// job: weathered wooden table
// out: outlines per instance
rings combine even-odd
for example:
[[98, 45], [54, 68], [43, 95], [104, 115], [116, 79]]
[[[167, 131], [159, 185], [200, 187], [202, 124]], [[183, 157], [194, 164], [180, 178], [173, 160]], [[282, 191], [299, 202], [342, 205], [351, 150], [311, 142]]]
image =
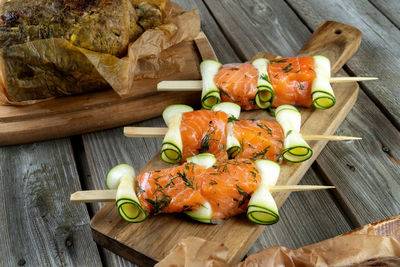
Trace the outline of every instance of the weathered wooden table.
[[[342, 135], [363, 136], [363, 142], [330, 142], [301, 181], [305, 184], [333, 184], [338, 189], [330, 191], [301, 192], [291, 195], [280, 211], [282, 221], [267, 228], [251, 249], [250, 253], [275, 245], [281, 245], [296, 248], [332, 237], [367, 223], [400, 214], [400, 30], [400, 21], [397, 15], [400, 11], [400, 2], [394, 0], [320, 1], [316, 0], [212, 1], [179, 0], [179, 3], [187, 9], [199, 8], [202, 19], [202, 27], [222, 63], [245, 61], [259, 51], [267, 51], [284, 56], [293, 56], [320, 23], [326, 20], [334, 20], [354, 26], [362, 31], [363, 37], [360, 49], [344, 68], [349, 75], [376, 76], [381, 80], [361, 84], [361, 90], [356, 104], [336, 133]], [[115, 129], [50, 141], [0, 148], [0, 266], [71, 266], [128, 266], [132, 264], [108, 251], [96, 246], [92, 239], [89, 224], [90, 217], [99, 209], [100, 205], [69, 204], [70, 193], [82, 189], [104, 189], [104, 178], [108, 170], [115, 164], [125, 162], [133, 164], [139, 170], [159, 148], [162, 139], [130, 139], [123, 137], [122, 128]], [[162, 118], [134, 124], [138, 126], [163, 126]]]

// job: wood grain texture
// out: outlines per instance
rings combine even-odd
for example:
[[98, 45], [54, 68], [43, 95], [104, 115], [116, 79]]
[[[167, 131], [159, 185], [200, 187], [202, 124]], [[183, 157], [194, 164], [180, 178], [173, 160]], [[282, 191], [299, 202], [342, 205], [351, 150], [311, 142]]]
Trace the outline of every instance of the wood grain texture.
[[400, 20], [399, 16], [400, 12], [400, 2], [396, 0], [368, 0], [395, 25], [399, 28], [400, 28]]
[[260, 51], [265, 51], [287, 57], [294, 56], [311, 35], [308, 29], [304, 27], [301, 21], [291, 9], [287, 5], [284, 1], [278, 1], [270, 0], [266, 1], [258, 0], [255, 1], [251, 0], [237, 1], [227, 0], [219, 1], [205, 0], [206, 4], [237, 53], [240, 55], [242, 60], [247, 60]]
[[314, 29], [324, 20], [334, 20], [351, 25], [359, 29], [363, 34], [362, 42], [359, 50], [355, 56], [346, 63], [349, 69], [358, 76], [370, 76], [379, 77], [379, 81], [372, 81], [363, 83], [365, 91], [398, 128], [400, 130], [400, 110], [399, 106], [400, 98], [400, 74], [396, 66], [400, 66], [400, 50], [398, 49], [400, 41], [400, 33], [398, 28], [394, 25], [367, 0], [348, 1], [332, 0], [334, 1], [303, 0], [299, 1], [295, 0], [288, 0], [289, 3], [304, 20], [308, 26]]
[[68, 202], [71, 192], [81, 189], [69, 140], [63, 140], [0, 148], [0, 234], [1, 238], [0, 249], [0, 266], [14, 266], [26, 264], [26, 266], [100, 266], [101, 262], [96, 245], [90, 237], [89, 218], [85, 205], [80, 204], [76, 205]]
[[[174, 245], [187, 236], [195, 236], [214, 241], [222, 242], [230, 249], [228, 258], [230, 263], [238, 262], [247, 252], [266, 226], [254, 225], [244, 216], [238, 216], [230, 219], [218, 225], [209, 225], [194, 222], [182, 216], [176, 215], [165, 215], [152, 217], [139, 224], [131, 224], [126, 222], [119, 216], [114, 204], [107, 204], [93, 217], [91, 224], [96, 242], [123, 256], [140, 264], [146, 265], [162, 259]], [[356, 83], [349, 84], [334, 85], [334, 89], [337, 94], [337, 104], [332, 108], [326, 111], [321, 110], [301, 109], [302, 117], [302, 132], [310, 131], [319, 134], [330, 134], [336, 130], [357, 99], [358, 87]], [[297, 184], [301, 179], [325, 145], [327, 141], [314, 141], [309, 143], [313, 151], [313, 156], [310, 160], [300, 164], [286, 163], [282, 166], [278, 185]], [[159, 153], [146, 164], [142, 170], [156, 170], [170, 166], [160, 160]], [[264, 111], [253, 111], [249, 112], [242, 112], [241, 118], [268, 119], [268, 114]], [[279, 208], [289, 195], [288, 193], [273, 194]], [[321, 121], [329, 122], [321, 125]]]
[[323, 53], [331, 62], [335, 62], [331, 67], [333, 74], [340, 70], [347, 61], [355, 54], [359, 47], [362, 35], [360, 31], [352, 26], [332, 21], [326, 21], [321, 24], [314, 32], [311, 38], [305, 43], [297, 54], [301, 56], [311, 56]]
[[[363, 142], [355, 142], [329, 143], [317, 161], [320, 168], [326, 174], [328, 181], [338, 187], [335, 192], [342, 201], [355, 225], [359, 226], [400, 214], [400, 134], [362, 91], [355, 107], [346, 119], [338, 133], [343, 134], [356, 134], [363, 137]], [[374, 117], [373, 121], [368, 118]]]
[[[122, 128], [117, 128], [109, 130], [83, 135], [83, 140], [90, 169], [90, 176], [85, 176], [85, 182], [88, 189], [104, 189], [104, 182], [105, 176], [110, 168], [116, 164], [125, 162], [131, 163], [138, 171], [142, 168], [160, 148], [162, 139], [150, 138], [131, 139], [124, 137]], [[229, 43], [219, 29], [219, 27], [211, 16], [204, 4], [200, 1], [190, 0], [173, 1], [178, 3], [187, 10], [198, 8], [200, 12], [202, 29], [206, 34], [220, 61], [224, 63], [234, 62], [238, 62], [239, 60]], [[103, 251], [104, 259], [105, 266], [135, 266], [132, 263], [115, 254], [105, 249]], [[161, 117], [134, 124], [134, 126], [165, 126]], [[102, 204], [91, 205], [93, 211], [97, 213]]]
[[[355, 135], [363, 137], [363, 142], [357, 143], [329, 143], [317, 162], [329, 180], [338, 188], [339, 196], [352, 219], [355, 225], [360, 225], [400, 214], [400, 186], [400, 171], [398, 163], [400, 159], [400, 133], [364, 93], [360, 93], [360, 98], [336, 135]], [[308, 4], [303, 1], [290, 1], [298, 13], [313, 27], [321, 19], [320, 12], [324, 12], [324, 18], [336, 18], [344, 22], [349, 21], [363, 31], [363, 41], [358, 52], [347, 64], [350, 69], [358, 75], [362, 73], [366, 75], [374, 73], [381, 79], [377, 82], [371, 82], [365, 83], [363, 88], [370, 92], [382, 95], [382, 104], [390, 110], [393, 117], [400, 111], [397, 87], [392, 82], [399, 83], [400, 73], [388, 69], [397, 59], [392, 56], [399, 53], [398, 44], [399, 31], [392, 26], [370, 3], [363, 1], [328, 2], [312, 1]], [[366, 62], [372, 58], [374, 59], [374, 64]], [[383, 71], [387, 71], [383, 77], [379, 74]], [[387, 79], [390, 72], [394, 75]], [[389, 151], [385, 153], [382, 148]], [[393, 36], [388, 34], [393, 32]]]
[[[399, 193], [395, 194], [399, 182], [398, 155], [392, 151], [399, 151], [398, 145], [400, 140], [397, 131], [374, 104], [362, 93], [360, 99], [356, 104], [350, 114], [336, 133], [338, 135], [350, 135], [363, 137], [363, 142], [330, 142], [317, 161], [317, 165], [321, 167], [327, 179], [339, 189], [342, 208], [346, 210], [354, 225], [359, 226], [364, 223], [385, 218], [399, 213], [399, 207], [398, 203]], [[381, 83], [380, 87], [388, 85], [387, 75], [380, 76], [381, 68], [390, 68], [398, 58], [392, 58], [394, 54], [398, 54], [398, 43], [393, 42], [399, 35], [397, 30], [393, 29], [376, 9], [364, 1], [299, 1], [289, 1], [299, 15], [314, 29], [325, 19], [338, 20], [349, 23], [363, 31], [363, 39], [359, 51], [350, 60], [348, 66], [359, 76], [375, 75], [381, 78], [378, 82], [370, 82], [363, 83], [364, 87], [379, 94], [380, 88], [376, 87], [376, 83]], [[234, 29], [243, 28], [245, 32], [250, 32], [253, 26], [259, 18], [253, 18], [257, 13], [253, 11], [253, 17], [224, 21], [223, 12], [240, 17], [240, 10], [233, 1], [206, 1], [217, 20], [226, 25], [225, 29], [231, 31], [230, 35], [234, 38], [240, 39], [240, 35]], [[289, 35], [301, 34], [307, 28], [293, 17], [293, 23], [289, 23], [284, 17], [294, 15], [287, 5], [281, 5], [276, 10], [276, 17], [272, 16], [272, 22], [286, 28]], [[266, 32], [259, 34], [248, 34], [245, 42], [254, 43], [260, 43], [259, 36], [268, 35], [269, 28], [264, 29], [260, 26], [257, 30]], [[290, 36], [285, 39], [271, 40], [265, 37], [262, 49], [265, 50], [274, 45], [270, 42], [285, 42], [302, 38]], [[400, 81], [398, 73], [392, 68], [389, 72], [391, 76], [389, 83], [396, 83]], [[397, 97], [388, 101], [382, 99], [384, 105], [397, 104], [391, 108], [399, 109]], [[399, 85], [393, 84], [383, 89], [397, 94]], [[265, 11], [276, 2], [266, 0], [263, 4], [259, 3]], [[285, 50], [296, 44], [281, 47], [281, 54], [291, 54], [295, 51]], [[242, 4], [241, 8], [247, 8], [243, 13], [249, 13], [255, 7]], [[381, 148], [386, 145], [390, 148], [391, 153], [384, 153]], [[357, 72], [352, 69], [368, 69], [370, 72]], [[388, 30], [392, 33], [393, 37], [387, 34]], [[343, 160], [351, 157], [351, 162]], [[359, 14], [369, 13], [364, 17]], [[376, 22], [371, 19], [376, 15]], [[359, 125], [357, 129], [351, 125]], [[376, 186], [380, 182], [383, 186]], [[361, 114], [356, 117], [352, 114]], [[387, 42], [392, 43], [386, 47]], [[343, 76], [344, 72], [337, 74]], [[355, 163], [358, 167], [354, 170]], [[368, 194], [363, 193], [364, 189]]]
[[[159, 116], [165, 107], [176, 102], [196, 103], [200, 96], [200, 92], [172, 93], [157, 93], [156, 86], [161, 79], [147, 79], [134, 82], [139, 89], [135, 95], [125, 98], [121, 98], [111, 90], [67, 97], [58, 98], [33, 105], [20, 107], [12, 106], [0, 106], [0, 145], [11, 145], [75, 135], [119, 126]], [[199, 65], [200, 59], [199, 53], [206, 53], [212, 49], [202, 34], [204, 40], [185, 42], [177, 45], [175, 51], [186, 59], [184, 71], [163, 78], [167, 79], [200, 79]]]

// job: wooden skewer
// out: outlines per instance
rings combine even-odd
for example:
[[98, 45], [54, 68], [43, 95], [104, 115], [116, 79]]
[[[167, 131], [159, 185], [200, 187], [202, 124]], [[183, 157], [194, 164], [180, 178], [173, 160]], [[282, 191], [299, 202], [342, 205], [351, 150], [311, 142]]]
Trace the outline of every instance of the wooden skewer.
[[[201, 91], [202, 89], [202, 81], [200, 80], [179, 80], [175, 81], [163, 81], [159, 83], [158, 82], [157, 89], [159, 91]], [[332, 77], [330, 80], [331, 83], [344, 83], [348, 82], [365, 81], [377, 80], [379, 78], [375, 77]]]
[[[83, 202], [87, 203], [100, 202], [111, 202], [115, 201], [117, 190], [87, 190], [85, 191], [78, 191], [72, 194], [71, 193], [70, 202]], [[284, 192], [305, 191], [316, 190], [333, 189], [336, 187], [334, 186], [310, 185], [279, 185], [277, 186], [269, 186], [268, 188], [270, 192]]]
[[[124, 135], [128, 137], [164, 137], [168, 129], [169, 128], [163, 127], [124, 127]], [[303, 134], [302, 137], [306, 140], [322, 140], [337, 141], [356, 140], [360, 140], [363, 138], [359, 137], [345, 136], [325, 135]]]

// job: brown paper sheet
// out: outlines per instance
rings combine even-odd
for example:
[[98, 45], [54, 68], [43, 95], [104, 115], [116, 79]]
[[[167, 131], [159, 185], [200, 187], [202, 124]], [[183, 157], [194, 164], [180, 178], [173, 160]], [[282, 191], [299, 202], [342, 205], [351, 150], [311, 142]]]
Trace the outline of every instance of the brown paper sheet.
[[[342, 235], [314, 244], [294, 250], [284, 247], [276, 246], [259, 252], [249, 256], [246, 260], [236, 265], [237, 267], [254, 266], [261, 266], [265, 267], [274, 266], [399, 266], [400, 262], [400, 215], [386, 220], [370, 224]], [[157, 267], [176, 266], [212, 266], [225, 267], [230, 266], [227, 262], [227, 254], [228, 248], [221, 244], [194, 237], [189, 237], [177, 244], [165, 258], [156, 265]]]
[[[71, 67], [66, 67], [74, 70], [83, 68], [87, 73], [80, 75], [74, 75], [72, 83], [67, 81], [59, 86], [60, 79], [52, 81], [44, 81], [40, 78], [29, 81], [23, 80], [15, 80], [15, 84], [20, 84], [29, 89], [33, 82], [32, 88], [49, 88], [56, 87], [59, 95], [66, 95], [87, 92], [96, 90], [96, 85], [100, 90], [110, 86], [121, 96], [133, 95], [135, 91], [141, 89], [135, 87], [135, 80], [147, 78], [159, 78], [184, 70], [185, 62], [181, 55], [174, 53], [174, 46], [184, 41], [192, 40], [200, 33], [200, 18], [197, 9], [185, 12], [179, 5], [167, 1], [163, 10], [165, 23], [153, 29], [147, 30], [137, 39], [129, 45], [127, 56], [121, 58], [108, 54], [95, 52], [72, 45], [68, 41], [58, 38], [43, 39], [13, 46], [9, 49], [14, 49], [13, 57], [24, 52], [26, 56], [17, 58], [21, 62], [32, 59], [32, 64], [40, 64], [44, 62], [63, 69], [63, 59], [57, 53], [60, 49], [64, 53], [73, 54], [80, 59], [71, 63]], [[6, 87], [6, 69], [14, 66], [1, 58], [0, 63], [0, 103], [4, 103], [16, 105], [26, 105], [53, 98], [51, 91], [38, 97], [32, 92], [28, 99], [18, 99], [11, 96]], [[24, 94], [23, 89], [18, 89], [13, 95]], [[33, 51], [35, 56], [27, 55]]]

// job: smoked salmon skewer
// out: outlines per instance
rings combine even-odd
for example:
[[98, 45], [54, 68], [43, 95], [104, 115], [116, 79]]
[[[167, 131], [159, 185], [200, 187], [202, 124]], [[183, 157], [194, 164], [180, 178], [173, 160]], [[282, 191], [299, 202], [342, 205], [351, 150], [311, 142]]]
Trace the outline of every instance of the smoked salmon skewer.
[[[111, 169], [106, 180], [107, 187], [116, 190], [108, 194], [104, 191], [99, 199], [100, 192], [96, 191], [98, 201], [110, 200], [115, 201], [119, 212], [122, 218], [129, 222], [143, 222], [150, 214], [169, 213], [186, 213], [189, 217], [204, 223], [217, 223], [224, 219], [243, 213], [247, 213], [248, 218], [257, 224], [275, 224], [279, 219], [278, 209], [270, 191], [300, 190], [321, 189], [333, 188], [335, 187], [312, 186], [275, 186], [281, 169], [277, 163], [267, 160], [258, 160], [254, 162], [246, 159], [217, 161], [212, 154], [200, 154], [193, 157], [188, 158], [187, 163], [176, 167], [155, 171], [144, 172], [136, 176], [133, 167], [127, 164], [120, 164]], [[83, 198], [85, 191], [71, 195], [71, 201], [80, 201], [91, 202], [96, 200], [92, 197]]]
[[202, 97], [201, 101], [203, 108], [209, 109], [214, 105], [221, 102], [231, 102], [239, 104], [244, 110], [265, 109], [271, 107], [277, 107], [281, 105], [290, 105], [306, 107], [313, 105], [317, 108], [322, 109], [326, 109], [332, 107], [336, 100], [330, 82], [337, 82], [360, 80], [374, 80], [378, 78], [370, 77], [341, 77], [336, 81], [337, 78], [331, 78], [330, 67], [330, 60], [323, 56], [315, 56], [311, 57], [302, 57], [282, 58], [271, 60], [263, 58], [257, 58], [251, 63], [238, 63], [223, 65], [215, 60], [205, 60], [200, 65], [200, 69], [202, 77], [201, 85], [197, 83], [196, 86], [190, 85], [190, 81], [176, 81], [171, 84], [169, 88], [164, 88], [169, 81], [161, 82], [158, 86], [159, 91], [170, 90], [176, 88], [185, 89], [184, 83], [189, 83], [189, 88], [193, 88], [201, 86], [202, 92]]
[[[240, 108], [237, 104], [225, 102], [213, 106], [212, 110], [200, 110], [194, 111], [190, 106], [182, 105], [172, 105], [166, 108], [163, 113], [163, 117], [168, 127], [161, 133], [164, 138], [161, 150], [161, 157], [163, 161], [170, 163], [185, 162], [187, 158], [201, 153], [210, 153], [215, 155], [219, 161], [231, 158], [244, 158], [253, 160], [260, 159], [267, 159], [278, 162], [282, 157], [289, 161], [296, 162], [303, 162], [312, 156], [312, 151], [300, 133], [301, 115], [294, 106], [284, 105], [277, 108], [275, 113], [277, 121], [259, 120], [239, 120]], [[131, 127], [126, 127], [124, 131], [125, 135], [131, 137], [144, 137], [140, 134], [131, 133]], [[133, 130], [142, 128], [133, 127]], [[326, 136], [316, 136], [320, 138]]]

